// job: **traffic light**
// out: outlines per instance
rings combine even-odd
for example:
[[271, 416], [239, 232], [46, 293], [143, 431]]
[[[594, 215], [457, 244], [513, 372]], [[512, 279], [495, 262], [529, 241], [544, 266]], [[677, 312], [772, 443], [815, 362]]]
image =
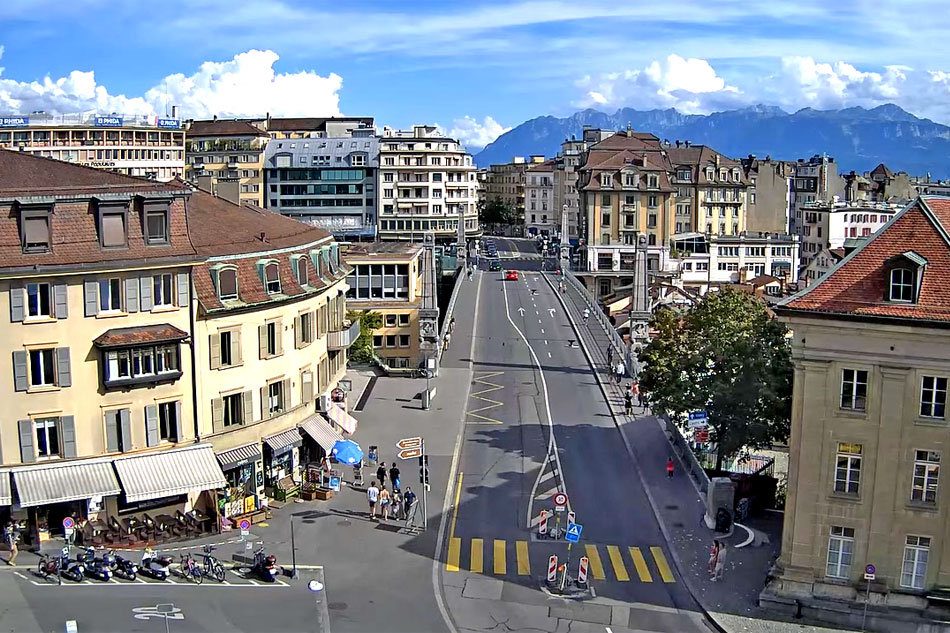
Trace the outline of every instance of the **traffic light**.
[[419, 473], [420, 483], [424, 485], [428, 490], [429, 484], [428, 457], [428, 455], [424, 455], [418, 457], [419, 467]]

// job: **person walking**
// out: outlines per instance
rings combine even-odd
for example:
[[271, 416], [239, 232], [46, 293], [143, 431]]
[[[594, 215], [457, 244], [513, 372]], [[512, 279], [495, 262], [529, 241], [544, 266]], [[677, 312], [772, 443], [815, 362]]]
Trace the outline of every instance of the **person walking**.
[[370, 509], [370, 516], [371, 520], [375, 520], [376, 516], [376, 509], [379, 498], [380, 491], [375, 480], [373, 480], [370, 486], [367, 490], [367, 497]]
[[723, 579], [726, 560], [727, 546], [723, 541], [719, 543], [714, 571], [711, 580], [715, 582]]
[[666, 467], [668, 478], [673, 478], [674, 472], [674, 464], [672, 456], [670, 456], [667, 462]]
[[632, 414], [632, 396], [628, 390], [624, 395], [625, 412], [628, 417]]
[[715, 572], [718, 556], [720, 544], [718, 540], [714, 540], [712, 545], [710, 549], [710, 556], [707, 565], [708, 573], [712, 576]]
[[451, 333], [447, 332], [444, 338], [444, 344], [443, 348], [444, 350], [448, 350], [450, 346], [451, 338]]
[[414, 515], [416, 496], [412, 491], [407, 485], [407, 489], [403, 497], [403, 504], [406, 517], [407, 527], [413, 526], [414, 521]]
[[389, 471], [390, 481], [393, 487], [394, 491], [398, 491], [400, 487], [400, 471], [396, 463], [397, 462], [393, 462], [391, 467]]
[[381, 487], [385, 486], [385, 482], [387, 474], [386, 465], [385, 467], [385, 462], [381, 462], [377, 470], [377, 478], [379, 481], [380, 488]]
[[589, 308], [585, 308], [583, 312], [583, 319], [585, 324], [586, 324], [589, 318], [590, 314], [590, 310]]
[[402, 503], [403, 499], [398, 489], [394, 487], [392, 494], [391, 506], [391, 510], [394, 521], [401, 519]]
[[619, 386], [622, 382], [623, 376], [625, 372], [625, 368], [623, 363], [618, 360], [615, 369], [615, 376], [616, 382]]
[[391, 495], [387, 488], [383, 486], [380, 491], [379, 498], [379, 502], [381, 507], [382, 517], [384, 521], [388, 520], [390, 511]]
[[16, 566], [16, 559], [18, 555], [18, 549], [19, 531], [12, 522], [8, 522], [5, 530], [4, 539], [10, 552], [7, 564], [11, 566]]
[[609, 344], [608, 344], [606, 352], [607, 362], [607, 364], [612, 366], [613, 364], [613, 346]]

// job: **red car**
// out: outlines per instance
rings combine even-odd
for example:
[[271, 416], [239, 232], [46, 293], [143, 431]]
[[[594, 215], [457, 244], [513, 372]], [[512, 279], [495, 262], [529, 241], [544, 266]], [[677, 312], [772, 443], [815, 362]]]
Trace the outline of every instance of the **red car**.
[[505, 279], [509, 281], [517, 281], [519, 277], [518, 276], [518, 272], [515, 270], [508, 270], [505, 275]]

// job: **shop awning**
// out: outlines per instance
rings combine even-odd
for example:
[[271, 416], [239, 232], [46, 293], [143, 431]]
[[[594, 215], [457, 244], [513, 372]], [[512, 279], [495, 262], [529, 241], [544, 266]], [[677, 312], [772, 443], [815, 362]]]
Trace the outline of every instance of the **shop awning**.
[[111, 461], [101, 460], [70, 462], [33, 467], [15, 468], [11, 471], [14, 479], [20, 504], [25, 507], [36, 506], [69, 501], [116, 495], [121, 492]]
[[352, 435], [356, 432], [358, 421], [350, 415], [339, 405], [335, 403], [331, 403], [331, 407], [327, 413], [328, 417], [350, 435]]
[[144, 455], [115, 459], [114, 464], [123, 488], [128, 503], [226, 487], [227, 483], [210, 445], [200, 444], [183, 448], [167, 450]]
[[300, 428], [316, 442], [326, 451], [329, 452], [335, 443], [344, 439], [343, 437], [326, 422], [320, 414], [315, 414], [306, 419], [300, 424]]
[[12, 505], [12, 497], [10, 477], [9, 471], [0, 471], [0, 506], [8, 506]]
[[298, 429], [296, 427], [268, 437], [264, 437], [263, 440], [271, 450], [274, 455], [282, 454], [302, 444], [302, 438]]
[[217, 460], [224, 470], [229, 470], [261, 459], [262, 455], [260, 446], [257, 442], [244, 445], [231, 449], [216, 453]]

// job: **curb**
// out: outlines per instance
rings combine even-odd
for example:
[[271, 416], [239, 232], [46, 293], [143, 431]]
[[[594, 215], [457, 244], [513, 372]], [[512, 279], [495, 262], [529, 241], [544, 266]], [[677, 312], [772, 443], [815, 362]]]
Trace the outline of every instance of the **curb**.
[[618, 418], [609, 404], [609, 395], [578, 327], [567, 306], [565, 300], [549, 278], [549, 274], [543, 274], [545, 280], [559, 301], [577, 337], [578, 341], [610, 410], [611, 417], [621, 437], [625, 447], [630, 457], [657, 522], [665, 539], [669, 545], [674, 564], [688, 591], [700, 609], [708, 622], [717, 633], [728, 633], [728, 631], [712, 617], [709, 611], [699, 598], [698, 593], [687, 575], [682, 571], [686, 568], [673, 544], [670, 532], [660, 514], [655, 500], [629, 442], [619, 423]]

